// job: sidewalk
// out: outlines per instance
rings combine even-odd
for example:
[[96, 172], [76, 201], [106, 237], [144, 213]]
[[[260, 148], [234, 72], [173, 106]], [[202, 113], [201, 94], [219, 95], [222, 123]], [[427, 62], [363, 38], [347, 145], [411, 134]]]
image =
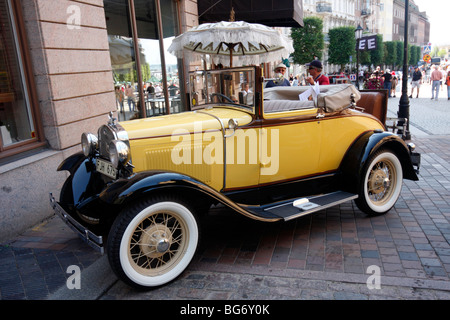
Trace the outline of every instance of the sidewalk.
[[34, 300], [45, 299], [66, 283], [66, 279], [72, 274], [67, 272], [67, 268], [71, 265], [78, 265], [81, 270], [85, 269], [101, 256], [82, 242], [74, 232], [65, 225], [59, 217], [54, 216], [27, 231], [17, 238], [0, 245], [0, 300]]
[[[50, 218], [9, 242], [0, 246], [0, 300], [21, 299], [92, 299], [217, 300], [233, 300], [321, 299], [331, 300], [378, 299], [450, 299], [450, 127], [450, 101], [442, 99], [437, 102], [426, 97], [427, 87], [423, 85], [419, 99], [411, 99], [411, 128], [412, 140], [423, 155], [419, 182], [405, 181], [401, 196], [394, 208], [386, 215], [369, 218], [359, 211], [352, 202], [285, 223], [261, 223], [235, 215], [220, 207], [211, 209], [203, 236], [203, 245], [186, 271], [176, 280], [168, 285], [146, 292], [133, 290], [117, 280], [108, 265], [106, 256], [102, 256], [86, 245], [57, 217]], [[67, 269], [71, 265], [79, 266], [82, 271], [82, 290], [70, 290], [66, 287]], [[367, 282], [372, 273], [367, 271], [370, 266], [377, 266], [381, 273], [381, 289], [368, 289]], [[389, 99], [389, 112], [392, 117], [398, 109], [399, 93], [396, 98]]]

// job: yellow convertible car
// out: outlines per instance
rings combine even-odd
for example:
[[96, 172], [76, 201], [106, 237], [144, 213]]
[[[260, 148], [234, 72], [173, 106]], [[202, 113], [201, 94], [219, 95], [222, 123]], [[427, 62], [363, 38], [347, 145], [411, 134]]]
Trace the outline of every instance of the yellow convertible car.
[[[226, 69], [194, 72], [190, 74], [189, 86], [191, 111], [182, 113], [116, 123], [111, 114], [109, 122], [99, 128], [97, 134], [84, 133], [81, 138], [82, 151], [66, 159], [57, 169], [70, 171], [70, 175], [63, 186], [58, 201], [51, 195], [50, 200], [55, 211], [92, 246], [107, 254], [112, 268], [120, 279], [132, 286], [148, 288], [168, 283], [183, 272], [195, 254], [199, 241], [199, 228], [202, 217], [212, 204], [221, 204], [249, 218], [269, 222], [298, 218], [353, 199], [360, 210], [370, 215], [384, 214], [394, 206], [400, 194], [403, 179], [416, 180], [421, 157], [396, 134], [386, 131], [384, 119], [365, 112], [359, 105], [367, 93], [356, 90], [351, 84], [310, 87], [276, 87], [265, 89], [261, 70], [258, 66]], [[367, 107], [373, 111], [375, 102], [365, 99]]]

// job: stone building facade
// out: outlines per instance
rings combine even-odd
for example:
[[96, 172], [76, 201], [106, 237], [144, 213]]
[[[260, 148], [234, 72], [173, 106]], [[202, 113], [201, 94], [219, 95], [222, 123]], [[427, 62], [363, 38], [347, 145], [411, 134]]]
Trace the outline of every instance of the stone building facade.
[[[124, 21], [122, 38], [137, 39], [140, 31], [149, 30], [155, 26], [167, 27], [161, 21], [174, 21], [170, 26], [173, 35], [178, 34], [198, 23], [197, 0], [76, 0], [0, 0], [1, 15], [0, 46], [0, 179], [0, 242], [8, 239], [52, 214], [49, 203], [49, 192], [54, 192], [56, 198], [68, 173], [55, 171], [64, 158], [80, 150], [80, 136], [85, 131], [94, 132], [107, 121], [109, 111], [118, 111], [115, 93], [116, 78], [111, 56], [111, 26], [107, 23], [111, 17], [109, 8], [116, 5]], [[147, 13], [149, 24], [143, 27], [136, 7], [148, 9]], [[166, 52], [160, 49], [150, 53], [164, 61]], [[136, 61], [131, 54], [132, 59], [127, 66], [137, 71]], [[135, 90], [142, 90], [143, 83], [138, 83]], [[158, 34], [153, 33], [147, 37], [158, 38]], [[127, 48], [131, 53], [133, 48]]]

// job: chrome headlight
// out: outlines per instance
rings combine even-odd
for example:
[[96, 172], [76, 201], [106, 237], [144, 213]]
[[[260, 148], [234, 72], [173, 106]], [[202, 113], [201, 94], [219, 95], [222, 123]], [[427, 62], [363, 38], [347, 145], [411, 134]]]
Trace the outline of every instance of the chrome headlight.
[[118, 140], [114, 140], [110, 142], [109, 147], [109, 157], [111, 162], [115, 168], [118, 168], [120, 164], [122, 164], [127, 163], [130, 159], [130, 153], [129, 148], [125, 142]]
[[97, 150], [98, 144], [98, 138], [94, 135], [90, 133], [83, 133], [81, 137], [81, 142], [82, 150], [84, 154], [86, 157], [94, 155], [95, 151]]

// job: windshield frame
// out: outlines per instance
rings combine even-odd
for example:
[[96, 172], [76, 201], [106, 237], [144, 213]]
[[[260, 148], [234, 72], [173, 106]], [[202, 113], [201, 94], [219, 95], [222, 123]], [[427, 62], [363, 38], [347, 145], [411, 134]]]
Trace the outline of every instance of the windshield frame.
[[[247, 67], [242, 67], [208, 70], [202, 70], [190, 71], [188, 85], [191, 110], [203, 109], [214, 106], [236, 108], [250, 113], [255, 115], [258, 102], [257, 95], [261, 90], [258, 90], [256, 78], [258, 73], [257, 66], [251, 66]], [[246, 82], [249, 86], [249, 91], [245, 95], [243, 87]], [[248, 98], [252, 99], [249, 104]], [[242, 95], [238, 94], [243, 91]]]

